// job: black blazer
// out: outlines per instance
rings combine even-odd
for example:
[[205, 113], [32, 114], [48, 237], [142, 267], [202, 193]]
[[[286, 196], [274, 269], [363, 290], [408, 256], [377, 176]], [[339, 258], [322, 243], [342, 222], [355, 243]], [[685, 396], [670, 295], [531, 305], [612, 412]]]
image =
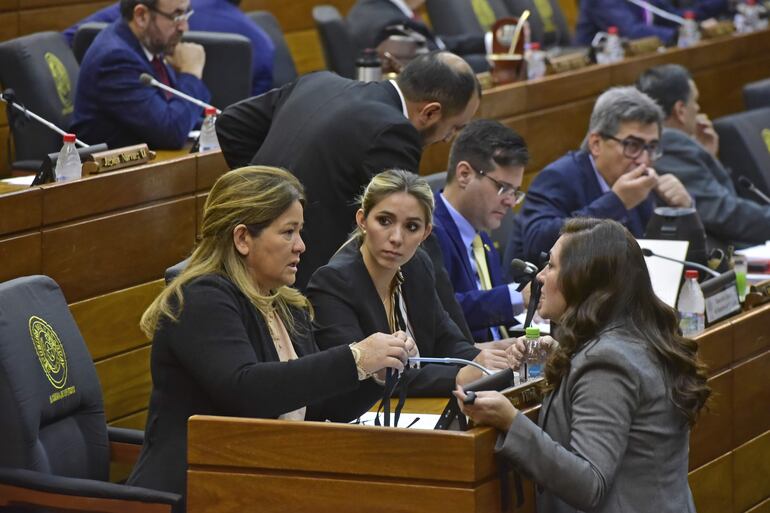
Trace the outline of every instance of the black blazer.
[[[358, 0], [347, 14], [346, 21], [349, 29], [358, 50], [375, 47], [388, 36], [386, 28], [396, 24], [404, 25], [425, 36], [429, 50], [435, 50], [439, 48], [436, 34], [424, 23], [406, 17], [402, 11], [389, 0]], [[467, 34], [454, 36], [441, 36], [441, 40], [444, 44], [447, 50], [462, 56], [486, 53], [483, 36], [476, 34]]]
[[[357, 243], [353, 241], [344, 246], [328, 263], [315, 272], [308, 286], [307, 294], [314, 307], [315, 315], [313, 323], [316, 339], [321, 349], [328, 349], [358, 341], [376, 332], [390, 333], [384, 307], [364, 263]], [[402, 291], [420, 355], [427, 357], [455, 357], [473, 360], [479, 352], [460, 331], [445, 311], [436, 293], [433, 267], [427, 255], [419, 250], [412, 259], [402, 267], [404, 280]], [[433, 364], [427, 364], [418, 372], [408, 389], [410, 396], [448, 396], [454, 387], [454, 381], [459, 367]]]
[[422, 150], [420, 135], [404, 114], [397, 90], [388, 82], [366, 83], [345, 79], [326, 71], [305, 76], [292, 83], [263, 95], [245, 100], [226, 108], [216, 125], [220, 145], [230, 168], [258, 164], [282, 167], [292, 172], [305, 185], [308, 203], [305, 209], [305, 226], [303, 234], [307, 247], [299, 266], [296, 285], [303, 289], [315, 269], [325, 264], [351, 231], [355, 212], [354, 200], [374, 175], [388, 168], [401, 168], [417, 173]]
[[178, 322], [164, 321], [154, 335], [151, 356], [152, 389], [144, 446], [127, 484], [184, 494], [186, 490], [187, 420], [193, 414], [275, 418], [284, 413], [307, 405], [306, 419], [311, 420], [351, 420], [371, 407], [380, 395], [380, 387], [372, 386], [370, 394], [360, 388], [353, 356], [349, 348], [343, 346], [319, 353], [306, 312], [297, 310], [293, 312], [297, 332], [291, 339], [299, 359], [287, 362], [280, 362], [263, 317], [229, 279], [218, 275], [207, 275], [194, 280], [184, 288], [184, 305]]

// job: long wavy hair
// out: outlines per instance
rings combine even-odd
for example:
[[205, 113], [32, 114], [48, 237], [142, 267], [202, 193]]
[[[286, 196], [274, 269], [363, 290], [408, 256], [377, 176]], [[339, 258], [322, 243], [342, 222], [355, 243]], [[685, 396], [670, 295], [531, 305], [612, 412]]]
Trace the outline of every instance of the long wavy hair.
[[671, 399], [692, 426], [710, 394], [710, 390], [706, 382], [706, 368], [698, 358], [696, 342], [681, 335], [676, 312], [654, 294], [645, 262], [640, 247], [631, 234], [620, 224], [614, 221], [585, 218], [573, 218], [566, 221], [561, 231], [563, 236], [557, 284], [566, 302], [566, 308], [559, 320], [556, 335], [559, 345], [549, 358], [545, 371], [549, 386], [556, 388], [569, 371], [572, 357], [586, 344], [599, 336], [604, 329], [615, 325], [646, 342], [661, 364], [670, 387]]
[[255, 285], [246, 266], [244, 257], [236, 250], [233, 239], [234, 228], [240, 224], [246, 224], [251, 235], [256, 237], [298, 200], [304, 205], [304, 189], [298, 180], [290, 173], [282, 169], [262, 166], [251, 166], [230, 171], [221, 176], [212, 187], [205, 204], [201, 229], [201, 238], [193, 252], [186, 267], [159, 295], [144, 313], [139, 325], [148, 338], [152, 338], [162, 318], [177, 321], [184, 305], [183, 287], [201, 275], [216, 274], [228, 277], [264, 316], [274, 309], [291, 333], [295, 329], [290, 307], [310, 309], [309, 301], [297, 290], [287, 286], [282, 286], [266, 295], [261, 294]]

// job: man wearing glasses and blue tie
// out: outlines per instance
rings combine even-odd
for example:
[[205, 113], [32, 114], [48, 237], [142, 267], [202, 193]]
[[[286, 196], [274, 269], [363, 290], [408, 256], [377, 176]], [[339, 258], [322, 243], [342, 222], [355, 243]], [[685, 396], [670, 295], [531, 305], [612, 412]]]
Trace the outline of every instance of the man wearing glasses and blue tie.
[[616, 87], [605, 92], [597, 99], [591, 116], [588, 133], [579, 151], [571, 152], [545, 167], [536, 177], [529, 188], [513, 233], [512, 250], [507, 255], [537, 262], [540, 253], [549, 251], [557, 239], [564, 220], [570, 217], [610, 218], [624, 224], [635, 237], [642, 237], [655, 205], [665, 205], [673, 207], [692, 207], [692, 199], [683, 185], [673, 174], [658, 175], [652, 166], [655, 160], [661, 156], [660, 141], [663, 114], [659, 106], [649, 97], [633, 87]]
[[443, 191], [435, 194], [434, 233], [440, 244], [443, 262], [466, 320], [476, 342], [494, 341], [484, 349], [504, 349], [510, 342], [504, 327], [515, 323], [513, 316], [523, 310], [523, 302], [516, 283], [505, 283], [499, 254], [488, 234], [499, 227], [505, 215], [524, 198], [524, 193], [519, 190], [529, 155], [525, 142], [520, 135], [496, 121], [478, 120], [466, 126], [454, 142], [450, 154], [446, 185]]
[[71, 130], [88, 143], [106, 142], [110, 148], [146, 143], [152, 148], [174, 149], [181, 148], [187, 139], [187, 135], [201, 117], [201, 108], [159, 89], [143, 86], [139, 78], [144, 72], [150, 74], [157, 80], [205, 102], [209, 101], [211, 95], [201, 80], [205, 59], [204, 48], [197, 44], [180, 42], [182, 35], [189, 28], [188, 21], [193, 12], [187, 0], [120, 0], [121, 18], [102, 30], [84, 56], [79, 74]]

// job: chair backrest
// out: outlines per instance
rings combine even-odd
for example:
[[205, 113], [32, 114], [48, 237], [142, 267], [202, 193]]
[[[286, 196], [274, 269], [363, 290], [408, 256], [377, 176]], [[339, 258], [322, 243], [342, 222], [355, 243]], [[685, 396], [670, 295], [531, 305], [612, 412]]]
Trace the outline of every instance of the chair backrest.
[[746, 84], [743, 88], [744, 105], [747, 110], [756, 109], [766, 107], [770, 107], [770, 78]]
[[206, 58], [202, 79], [211, 94], [211, 104], [221, 109], [250, 96], [252, 89], [252, 46], [250, 40], [243, 35], [230, 33], [195, 31], [187, 31], [182, 38], [183, 41], [198, 43], [204, 47]]
[[62, 476], [106, 480], [109, 472], [109, 448], [100, 385], [91, 357], [59, 287], [52, 279], [44, 276], [30, 276], [16, 279], [0, 284], [0, 413], [0, 467], [22, 468]]
[[766, 194], [770, 194], [770, 107], [765, 107], [723, 117], [715, 120], [714, 126], [720, 138], [720, 160], [727, 167], [731, 169], [733, 180], [739, 193], [744, 190], [737, 183], [739, 177], [744, 176], [751, 180], [756, 186]]
[[444, 172], [439, 172], [428, 175], [422, 177], [429, 185], [434, 193], [438, 192], [443, 189], [446, 183], [447, 171], [442, 171]]
[[[64, 36], [57, 32], [40, 32], [0, 43], [0, 83], [3, 89], [8, 88], [14, 89], [17, 101], [36, 114], [62, 128], [69, 127], [73, 110], [79, 67]], [[26, 119], [19, 113], [10, 126], [14, 136], [15, 161], [40, 161], [46, 154], [58, 151], [62, 145], [62, 137], [48, 128], [31, 119]]]
[[558, 0], [503, 0], [507, 5], [512, 15], [518, 18], [525, 9], [531, 10], [529, 20], [531, 40], [539, 42], [544, 48], [555, 46], [571, 46], [572, 39], [571, 32]]
[[189, 258], [188, 258], [166, 269], [164, 277], [166, 285], [170, 284], [185, 268], [189, 262]]
[[344, 20], [337, 9], [330, 5], [318, 5], [313, 8], [312, 13], [321, 42], [327, 68], [343, 77], [354, 78], [355, 74], [355, 68], [356, 52], [354, 43]]
[[290, 82], [297, 78], [297, 70], [282, 30], [276, 18], [269, 11], [254, 11], [247, 14], [260, 28], [266, 32], [272, 41], [275, 47], [273, 73], [273, 87], [279, 87]]
[[[427, 0], [426, 7], [431, 24], [435, 33], [441, 36], [480, 35], [484, 32], [474, 11], [470, 0]], [[502, 0], [486, 0], [498, 20], [512, 15]]]
[[78, 63], [81, 63], [85, 53], [101, 30], [108, 26], [108, 23], [102, 22], [88, 22], [80, 25], [74, 35], [72, 45], [72, 50]]

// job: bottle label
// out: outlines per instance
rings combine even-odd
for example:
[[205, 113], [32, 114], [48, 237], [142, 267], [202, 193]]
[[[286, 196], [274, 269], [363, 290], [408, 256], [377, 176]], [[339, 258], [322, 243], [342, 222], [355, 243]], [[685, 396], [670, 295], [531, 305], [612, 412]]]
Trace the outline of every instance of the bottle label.
[[705, 328], [705, 316], [703, 313], [687, 312], [680, 312], [680, 320], [679, 325], [684, 337], [692, 337], [702, 332]]

